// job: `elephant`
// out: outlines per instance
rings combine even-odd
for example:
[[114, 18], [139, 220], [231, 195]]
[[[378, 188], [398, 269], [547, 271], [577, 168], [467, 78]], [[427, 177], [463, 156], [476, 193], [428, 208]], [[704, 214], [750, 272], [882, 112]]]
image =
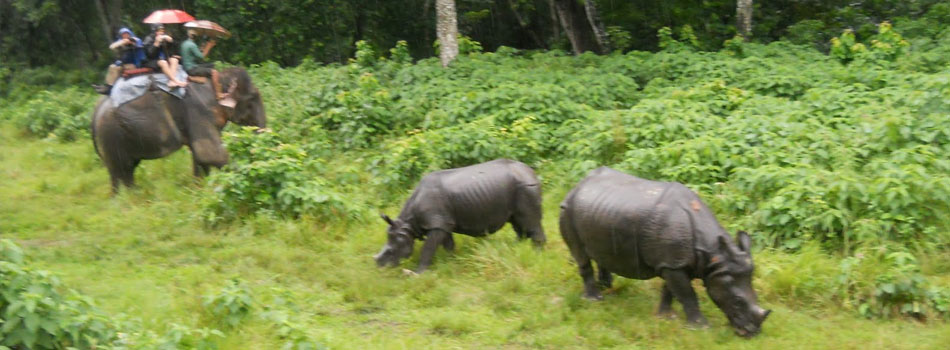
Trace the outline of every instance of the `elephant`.
[[184, 97], [180, 99], [158, 89], [151, 89], [141, 96], [118, 107], [107, 96], [100, 99], [94, 110], [91, 123], [91, 134], [95, 150], [109, 172], [113, 194], [118, 193], [120, 185], [134, 188], [134, 171], [141, 160], [162, 158], [185, 146], [191, 149], [194, 175], [199, 178], [208, 175], [211, 166], [219, 168], [228, 163], [228, 154], [222, 143], [221, 130], [229, 121], [246, 126], [266, 127], [266, 115], [260, 92], [253, 83], [246, 70], [237, 67], [224, 70], [220, 74], [221, 85], [232, 87], [231, 96], [237, 103], [232, 109], [219, 105], [213, 88], [210, 83], [189, 83]]

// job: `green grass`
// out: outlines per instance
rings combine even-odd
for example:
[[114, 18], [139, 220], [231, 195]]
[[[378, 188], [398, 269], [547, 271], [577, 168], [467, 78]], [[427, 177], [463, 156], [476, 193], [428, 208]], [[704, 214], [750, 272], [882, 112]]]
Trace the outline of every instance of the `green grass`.
[[[219, 344], [221, 349], [275, 349], [284, 344], [273, 321], [262, 317], [266, 308], [284, 312], [314, 340], [333, 349], [760, 349], [945, 349], [950, 342], [950, 324], [935, 318], [923, 323], [907, 319], [867, 320], [822, 291], [832, 280], [839, 259], [815, 249], [806, 249], [796, 255], [768, 250], [755, 256], [760, 271], [756, 283], [763, 306], [774, 310], [761, 335], [749, 341], [733, 335], [725, 319], [700, 288], [702, 309], [713, 325], [707, 330], [689, 330], [681, 319], [665, 320], [652, 316], [658, 301], [659, 280], [641, 281], [619, 278], [602, 303], [581, 300], [581, 282], [557, 230], [557, 205], [566, 189], [546, 189], [544, 226], [550, 242], [542, 252], [517, 239], [509, 227], [486, 239], [457, 238], [457, 252], [451, 255], [440, 250], [430, 271], [420, 276], [406, 276], [401, 269], [416, 267], [416, 256], [395, 269], [377, 269], [371, 258], [384, 242], [384, 224], [380, 220], [322, 222], [312, 218], [292, 220], [255, 216], [241, 223], [208, 229], [198, 216], [204, 185], [191, 177], [188, 151], [181, 151], [166, 159], [144, 162], [136, 175], [140, 188], [110, 197], [108, 177], [87, 139], [66, 144], [21, 137], [8, 125], [0, 125], [0, 237], [13, 239], [27, 251], [31, 265], [55, 272], [67, 285], [93, 298], [99, 307], [112, 314], [126, 314], [154, 332], [164, 332], [173, 322], [191, 327], [216, 327], [212, 316], [202, 306], [203, 296], [218, 292], [231, 277], [245, 279], [257, 303], [248, 320], [225, 333]], [[926, 257], [925, 272], [945, 281], [946, 258]], [[396, 202], [382, 209], [393, 215], [402, 203]]]

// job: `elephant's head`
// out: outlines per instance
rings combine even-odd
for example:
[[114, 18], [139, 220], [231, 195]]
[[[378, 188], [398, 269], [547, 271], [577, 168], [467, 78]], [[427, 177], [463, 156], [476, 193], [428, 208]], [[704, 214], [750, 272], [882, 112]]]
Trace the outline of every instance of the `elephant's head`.
[[231, 96], [237, 103], [233, 111], [228, 119], [237, 124], [247, 126], [255, 126], [259, 128], [266, 128], [266, 115], [260, 92], [253, 83], [246, 70], [236, 67], [223, 70], [220, 76], [221, 86], [225, 89], [229, 89], [233, 86]]

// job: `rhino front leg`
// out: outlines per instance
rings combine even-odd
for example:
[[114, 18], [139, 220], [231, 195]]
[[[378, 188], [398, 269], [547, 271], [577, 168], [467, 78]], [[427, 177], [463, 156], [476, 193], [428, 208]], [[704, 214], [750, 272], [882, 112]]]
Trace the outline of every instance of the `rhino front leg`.
[[687, 318], [688, 323], [694, 326], [704, 327], [708, 326], [708, 322], [699, 309], [697, 297], [690, 283], [690, 278], [684, 271], [667, 269], [663, 271], [662, 276], [665, 281], [666, 287], [671, 293], [682, 305]]
[[423, 273], [431, 264], [438, 246], [443, 244], [446, 236], [451, 234], [441, 230], [431, 230], [427, 232], [427, 237], [421, 250], [420, 257], [420, 261], [416, 273]]

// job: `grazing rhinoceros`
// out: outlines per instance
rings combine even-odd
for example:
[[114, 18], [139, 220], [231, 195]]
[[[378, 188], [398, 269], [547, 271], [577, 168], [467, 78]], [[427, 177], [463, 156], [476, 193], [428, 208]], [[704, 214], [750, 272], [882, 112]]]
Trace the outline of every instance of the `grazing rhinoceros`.
[[605, 167], [592, 170], [567, 196], [561, 205], [560, 231], [578, 266], [585, 287], [584, 297], [597, 300], [602, 298], [595, 281], [591, 260], [597, 261], [600, 286], [610, 287], [613, 273], [629, 278], [648, 279], [659, 276], [665, 279], [658, 314], [670, 315], [673, 296], [680, 301], [690, 323], [703, 326], [709, 324], [700, 311], [695, 293], [690, 282], [694, 278], [702, 279], [710, 297], [725, 314], [739, 335], [750, 337], [760, 332], [762, 324], [771, 311], [761, 309], [751, 283], [753, 268], [749, 237], [745, 232], [739, 231], [737, 247], [709, 209], [694, 192], [681, 184], [645, 180]]
[[435, 251], [440, 244], [448, 251], [454, 250], [453, 232], [479, 237], [498, 231], [506, 222], [510, 222], [519, 238], [531, 238], [536, 245], [541, 246], [547, 241], [541, 225], [541, 191], [540, 184], [533, 170], [523, 163], [506, 159], [500, 159], [465, 167], [438, 171], [428, 174], [421, 180], [395, 221], [382, 214], [383, 219], [389, 224], [387, 243], [374, 258], [379, 266], [395, 265], [412, 254], [415, 240], [425, 240], [421, 253], [419, 266], [416, 272], [421, 273], [431, 264]]

